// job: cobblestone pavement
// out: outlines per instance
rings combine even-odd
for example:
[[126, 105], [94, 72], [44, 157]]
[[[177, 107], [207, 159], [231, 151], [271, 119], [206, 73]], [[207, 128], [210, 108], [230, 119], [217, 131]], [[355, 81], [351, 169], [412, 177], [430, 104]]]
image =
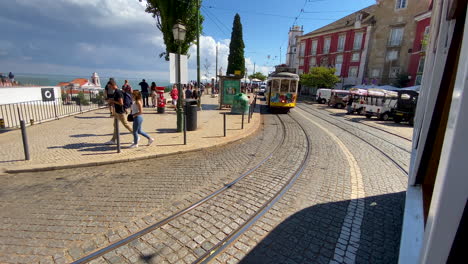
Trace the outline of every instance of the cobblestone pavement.
[[[219, 110], [218, 98], [213, 98], [205, 95], [202, 101], [203, 110], [197, 112], [197, 131], [187, 131], [187, 145], [183, 145], [183, 133], [176, 133], [176, 113], [173, 105], [167, 105], [165, 114], [157, 114], [154, 108], [144, 108], [143, 120], [143, 130], [156, 140], [151, 146], [146, 146], [147, 140], [141, 137], [140, 147], [132, 149], [127, 148], [133, 143], [133, 136], [120, 124], [122, 151], [117, 153], [115, 145], [104, 144], [111, 139], [113, 128], [113, 119], [109, 117], [109, 109], [102, 109], [64, 118], [27, 127], [27, 131], [31, 160], [25, 162], [20, 129], [0, 133], [0, 170], [14, 171], [23, 170], [37, 171], [37, 169], [75, 167], [86, 164], [93, 165], [108, 162], [123, 161], [181, 152], [225, 144], [245, 137], [253, 133], [258, 129], [260, 121], [259, 114], [255, 113], [251, 122], [245, 116], [244, 129], [241, 129], [241, 115], [229, 115], [229, 109]], [[226, 120], [227, 126], [227, 136], [223, 137], [223, 113], [228, 113]]]
[[[295, 173], [296, 169], [300, 166], [305, 156], [307, 145], [305, 136], [295, 121], [288, 116], [280, 117], [285, 124], [287, 136], [284, 143], [274, 156], [258, 169], [218, 196], [190, 212], [131, 243], [107, 254], [95, 261], [95, 263], [134, 263], [140, 259], [144, 259], [151, 263], [191, 263], [201, 257], [206, 253], [210, 253], [213, 247], [246, 222], [251, 217], [270, 199], [276, 195]], [[228, 261], [236, 261], [234, 257]]]
[[[9, 175], [0, 188], [2, 225], [0, 229], [0, 262], [25, 263], [39, 262], [50, 263], [65, 263], [127, 236], [191, 204], [225, 184], [260, 161], [277, 146], [283, 134], [278, 118], [266, 114], [264, 129], [254, 136], [241, 142], [218, 149], [130, 163], [89, 168], [42, 173]], [[386, 142], [379, 139], [381, 133], [359, 124], [344, 124], [337, 116], [328, 116], [301, 103], [291, 114], [305, 127], [311, 141], [311, 157], [307, 167], [294, 186], [264, 216], [212, 261], [214, 263], [397, 263], [398, 250], [407, 178], [393, 163], [374, 148], [357, 139], [356, 134], [386, 152], [398, 162], [405, 164], [407, 142], [402, 139], [385, 136]], [[300, 164], [305, 152], [306, 144], [304, 134], [297, 124], [285, 115], [278, 117], [285, 121], [286, 137], [283, 147], [263, 166], [223, 193], [194, 210], [150, 233], [91, 262], [93, 263], [191, 263], [204, 254], [242, 224], [285, 184]]]
[[[293, 188], [262, 218], [233, 245], [229, 247], [216, 259], [215, 263], [224, 263], [229, 259], [242, 263], [397, 263], [407, 177], [397, 167], [373, 148], [364, 144], [352, 135], [327, 122], [303, 110], [295, 109], [292, 114], [302, 121], [311, 139], [312, 160]], [[370, 129], [364, 126], [360, 129]]]
[[277, 119], [270, 117], [260, 132], [249, 138], [225, 147], [167, 157], [110, 165], [45, 172], [4, 175], [0, 189], [0, 216], [2, 223], [0, 227], [0, 263], [54, 263], [66, 263], [82, 255], [150, 224], [194, 202], [228, 182], [263, 159], [274, 149], [280, 140], [282, 132]]

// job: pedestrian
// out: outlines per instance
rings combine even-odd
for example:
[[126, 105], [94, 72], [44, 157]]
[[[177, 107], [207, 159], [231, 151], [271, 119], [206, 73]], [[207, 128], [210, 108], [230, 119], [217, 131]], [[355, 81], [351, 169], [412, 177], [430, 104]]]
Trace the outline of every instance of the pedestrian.
[[[118, 87], [113, 78], [111, 78], [109, 82], [110, 82], [110, 86], [113, 90], [113, 98], [108, 101], [113, 105], [114, 119], [116, 119], [121, 122], [124, 126], [129, 132], [133, 133], [133, 131], [129, 124], [128, 125], [126, 114], [125, 116], [124, 103], [124, 95], [122, 91], [118, 89]], [[112, 139], [109, 141], [105, 143], [107, 144], [116, 144], [117, 136], [117, 122], [114, 121], [114, 131]]]
[[178, 94], [179, 94], [178, 91], [177, 86], [178, 85], [174, 84], [172, 89], [170, 93], [171, 99], [172, 99], [172, 103], [176, 109], [177, 106]]
[[151, 87], [151, 92], [152, 106], [153, 108], [156, 107], [156, 103], [157, 101], [156, 96], [157, 98], [157, 92], [156, 92], [157, 90], [155, 82], [152, 82]]
[[10, 71], [8, 76], [9, 78], [11, 83], [13, 84], [15, 80], [14, 79], [14, 74], [11, 72]]
[[123, 100], [124, 104], [123, 105], [125, 113], [126, 114], [128, 114], [133, 103], [132, 94], [133, 90], [131, 86], [128, 81], [129, 80], [125, 80], [125, 84], [122, 87], [123, 96], [124, 96]]
[[199, 93], [198, 88], [195, 88], [192, 93], [192, 99], [193, 99], [197, 100], [199, 96]]
[[200, 98], [202, 96], [205, 90], [205, 85], [201, 84], [200, 91]]
[[133, 90], [131, 86], [132, 85], [130, 85], [128, 80], [125, 80], [123, 87], [122, 85], [122, 90], [125, 91], [129, 91], [131, 93]]
[[149, 91], [148, 90], [149, 86], [147, 82], [146, 82], [144, 78], [139, 84], [141, 88], [141, 92], [143, 100], [143, 107], [149, 107], [148, 99], [149, 95]]
[[134, 100], [131, 108], [131, 115], [133, 115], [133, 131], [134, 143], [128, 148], [134, 148], [138, 147], [139, 137], [138, 135], [141, 135], [147, 138], [148, 140], [147, 146], [149, 146], [154, 142], [154, 138], [152, 138], [142, 130], [143, 117], [142, 116], [143, 111], [142, 100], [142, 95], [139, 91], [135, 90], [132, 94], [133, 100]]
[[352, 111], [353, 97], [351, 93], [348, 97], [347, 106], [347, 114], [351, 114], [354, 112]]
[[108, 82], [105, 87], [105, 91], [106, 91], [108, 105], [109, 105], [110, 117], [113, 117], [114, 115], [114, 110], [113, 106], [110, 102], [110, 101], [108, 100], [113, 99], [114, 93], [114, 89], [112, 89], [111, 82], [111, 80], [115, 82], [113, 78], [110, 78]]
[[186, 89], [185, 93], [185, 97], [186, 99], [190, 99], [192, 98], [192, 94], [193, 94], [191, 86], [190, 86]]

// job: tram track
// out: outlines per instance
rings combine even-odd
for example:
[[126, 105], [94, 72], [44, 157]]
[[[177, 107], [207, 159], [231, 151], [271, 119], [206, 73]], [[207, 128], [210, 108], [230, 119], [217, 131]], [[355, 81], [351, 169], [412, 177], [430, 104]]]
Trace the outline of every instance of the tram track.
[[[401, 150], [410, 154], [412, 152], [390, 141], [368, 131], [362, 130], [359, 131], [364, 132], [368, 134], [397, 148]], [[408, 139], [404, 137], [389, 132], [383, 129], [376, 128], [376, 127], [361, 123], [359, 123], [378, 130], [406, 140], [408, 141]], [[313, 111], [315, 112], [328, 117], [328, 118], [339, 121], [343, 121], [341, 120], [333, 117], [319, 111]], [[358, 127], [342, 122], [340, 122], [346, 125], [348, 125], [356, 129], [360, 129]], [[315, 109], [308, 107], [304, 107], [308, 110], [315, 110]], [[305, 111], [303, 107], [298, 107], [301, 109]], [[345, 118], [347, 120], [351, 122], [355, 122], [350, 120]]]
[[[284, 155], [274, 155], [280, 153], [285, 146], [286, 136], [288, 132], [283, 118], [275, 115], [282, 127], [282, 136], [280, 142], [270, 154], [260, 162], [252, 168], [245, 172], [237, 178], [216, 191], [187, 207], [160, 221], [96, 251], [95, 251], [71, 263], [86, 263], [125, 246], [131, 242], [143, 237], [147, 234], [160, 229], [164, 226], [170, 228], [172, 222], [174, 226], [181, 225], [175, 223], [185, 215], [189, 215], [193, 217], [198, 209], [204, 206], [206, 207], [209, 202], [213, 204], [210, 208], [217, 206], [215, 200], [220, 198], [223, 194], [228, 199], [237, 195], [230, 195], [224, 194], [229, 190], [237, 189], [237, 184], [247, 181], [244, 185], [248, 186], [247, 195], [248, 191], [253, 192], [252, 187], [253, 182], [262, 181], [250, 179], [250, 184], [246, 178], [253, 177], [253, 174], [264, 168], [271, 159], [279, 159], [271, 164], [277, 164], [286, 163]], [[307, 143], [305, 150], [305, 154], [298, 168], [294, 171], [294, 175], [285, 181], [278, 174], [276, 178], [271, 178], [271, 190], [266, 192], [262, 192], [262, 184], [267, 185], [266, 181], [258, 186], [259, 190], [254, 190], [257, 192], [270, 195], [272, 189], [276, 192], [259, 206], [257, 210], [247, 219], [243, 218], [246, 221], [212, 247], [206, 250], [203, 254], [199, 254], [197, 259], [192, 263], [206, 263], [218, 254], [244, 232], [276, 202], [294, 183], [306, 166], [309, 155], [309, 139], [303, 127], [291, 116], [288, 117], [301, 128]], [[220, 207], [225, 208], [222, 204]]]
[[[362, 137], [353, 132], [348, 129], [344, 128], [329, 120], [320, 116], [313, 112], [307, 110], [311, 110], [313, 109], [297, 106], [298, 109], [302, 110], [302, 111], [322, 120], [352, 135], [373, 148], [374, 149], [376, 150], [388, 159], [401, 171], [406, 175], [408, 175], [408, 171], [397, 161], [392, 157], [379, 148], [372, 144]], [[385, 140], [371, 133], [366, 131], [367, 133], [372, 135], [377, 138], [390, 144], [410, 154], [411, 152], [404, 149], [403, 148]], [[337, 119], [327, 116], [331, 119], [336, 120], [342, 123], [344, 123], [343, 122]], [[315, 111], [323, 115], [325, 115], [325, 114]], [[353, 127], [356, 129], [354, 126]]]

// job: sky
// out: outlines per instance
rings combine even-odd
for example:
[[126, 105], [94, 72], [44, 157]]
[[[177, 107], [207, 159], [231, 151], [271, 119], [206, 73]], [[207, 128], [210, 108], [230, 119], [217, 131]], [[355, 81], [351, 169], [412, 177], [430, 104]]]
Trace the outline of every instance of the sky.
[[[88, 76], [97, 71], [101, 76], [111, 76], [165, 80], [169, 80], [169, 63], [158, 56], [165, 48], [161, 32], [157, 29], [155, 19], [145, 11], [146, 1], [127, 0], [0, 0], [2, 8], [0, 12], [0, 23], [2, 30], [0, 41], [0, 72], [4, 72]], [[267, 74], [274, 69], [273, 66], [285, 62], [289, 27], [296, 25], [303, 26], [305, 34], [345, 16], [375, 3], [375, 0], [239, 0], [235, 1], [219, 0], [202, 0], [202, 14], [205, 18], [200, 44], [201, 56], [201, 76], [213, 77], [215, 73], [216, 45], [219, 46], [218, 62], [224, 73], [227, 67], [227, 59], [234, 15], [238, 12], [241, 18], [245, 48], [246, 68], [250, 75], [254, 70]], [[189, 49], [189, 79], [196, 79], [196, 45]]]

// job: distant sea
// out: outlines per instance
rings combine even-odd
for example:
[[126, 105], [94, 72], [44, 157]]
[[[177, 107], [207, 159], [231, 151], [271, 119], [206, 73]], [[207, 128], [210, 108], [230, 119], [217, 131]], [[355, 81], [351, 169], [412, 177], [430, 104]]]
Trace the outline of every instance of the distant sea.
[[[77, 78], [84, 78], [90, 80], [91, 78], [91, 73], [89, 76], [75, 75], [66, 75], [32, 74], [21, 74], [17, 73], [19, 74], [15, 74], [15, 80], [24, 85], [51, 86], [55, 86], [61, 82], [69, 82]], [[115, 79], [119, 87], [123, 85], [125, 80], [128, 80], [133, 89], [140, 89], [139, 83], [141, 82], [143, 78], [128, 78], [115, 76], [111, 76]], [[151, 86], [151, 82], [155, 82], [157, 86], [167, 86], [171, 84], [167, 81], [165, 81], [149, 78], [145, 78], [146, 82]], [[100, 76], [101, 86], [104, 88], [110, 77], [106, 76]]]

